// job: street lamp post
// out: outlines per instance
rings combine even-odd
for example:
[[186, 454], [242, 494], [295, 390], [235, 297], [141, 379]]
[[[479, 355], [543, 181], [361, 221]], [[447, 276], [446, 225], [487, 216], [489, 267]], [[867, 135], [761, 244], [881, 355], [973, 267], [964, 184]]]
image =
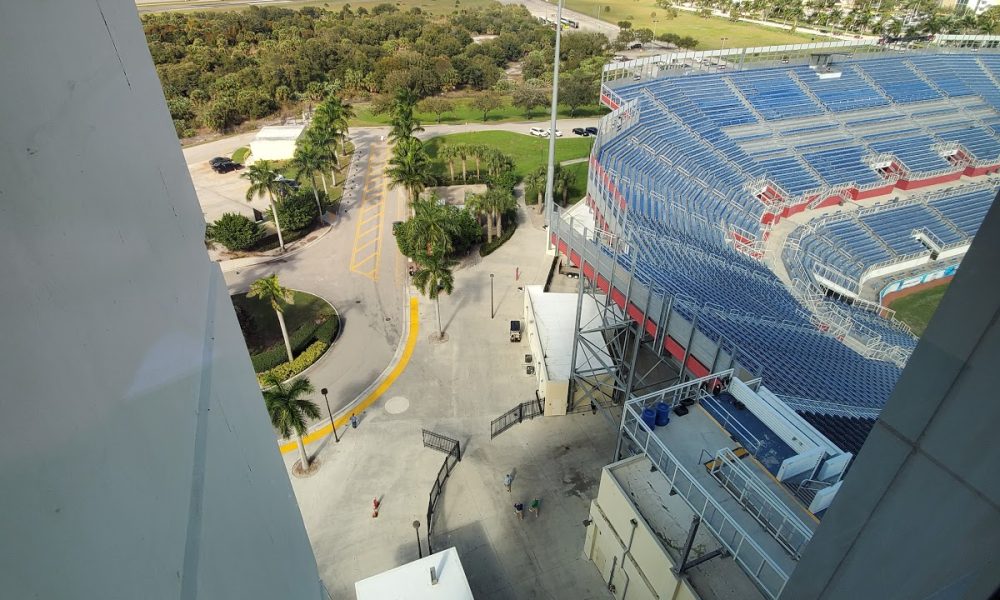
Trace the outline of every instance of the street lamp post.
[[495, 318], [494, 299], [494, 273], [490, 273], [491, 293], [491, 319]]
[[[559, 78], [561, 33], [561, 24], [563, 5], [563, 0], [558, 0], [557, 5], [553, 69], [551, 104], [549, 144], [544, 201], [545, 226], [551, 228], [553, 216], [553, 198], [556, 142]], [[546, 233], [546, 251], [552, 251], [551, 235]]]
[[412, 525], [415, 530], [417, 540], [418, 552], [418, 558], [422, 558], [422, 548], [419, 535], [420, 520], [413, 520]]
[[331, 422], [331, 426], [336, 442], [339, 443], [339, 438], [337, 432], [336, 427], [332, 413], [327, 396], [328, 392], [328, 388], [322, 388], [321, 393], [324, 397], [328, 410]]
[[724, 59], [723, 57], [725, 53], [726, 47], [726, 42], [728, 41], [728, 37], [721, 37], [722, 48], [720, 53], [719, 64], [721, 67], [724, 63]]

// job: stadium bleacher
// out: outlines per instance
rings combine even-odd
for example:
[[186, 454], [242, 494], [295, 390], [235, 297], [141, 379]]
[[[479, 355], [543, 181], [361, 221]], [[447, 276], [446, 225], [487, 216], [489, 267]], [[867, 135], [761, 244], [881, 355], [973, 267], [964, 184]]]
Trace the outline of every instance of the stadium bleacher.
[[[844, 59], [822, 73], [797, 64], [709, 73], [674, 69], [658, 80], [616, 82], [613, 93], [634, 119], [597, 139], [592, 156], [615, 185], [615, 195], [593, 175], [589, 193], [597, 212], [620, 214], [617, 232], [630, 241], [630, 251], [616, 255], [622, 267], [635, 258], [635, 278], [649, 289], [675, 297], [674, 309], [711, 339], [736, 343], [742, 355], [753, 356], [769, 389], [781, 394], [859, 410], [855, 417], [797, 408], [807, 420], [845, 450], [856, 453], [873, 422], [865, 411], [880, 410], [898, 378], [901, 364], [886, 357], [909, 354], [917, 342], [905, 327], [855, 305], [824, 297], [806, 302], [760, 262], [760, 247], [774, 221], [819, 205], [887, 195], [893, 186], [907, 190], [908, 197], [901, 202], [814, 219], [791, 234], [782, 254], [791, 280], [809, 281], [815, 268], [829, 268], [857, 282], [869, 268], [931, 251], [921, 238], [950, 249], [970, 242], [997, 193], [994, 184], [969, 185], [962, 177], [979, 177], [1000, 164], [1000, 55], [963, 53], [933, 54], [894, 53]], [[953, 187], [926, 195], [910, 190], [940, 181]], [[832, 315], [838, 318], [838, 329], [817, 326]], [[862, 355], [860, 347], [879, 350]]]

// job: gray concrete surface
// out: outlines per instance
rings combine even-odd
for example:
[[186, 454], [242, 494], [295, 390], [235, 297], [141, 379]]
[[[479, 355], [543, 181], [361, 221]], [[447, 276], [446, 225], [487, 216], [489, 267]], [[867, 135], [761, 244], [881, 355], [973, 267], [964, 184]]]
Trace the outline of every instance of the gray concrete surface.
[[[619, 28], [615, 24], [601, 20], [594, 15], [583, 14], [564, 7], [563, 16], [577, 21], [581, 27], [575, 31], [596, 32], [605, 34], [610, 40], [614, 40], [619, 32]], [[557, 8], [555, 3], [550, 3], [543, 0], [498, 0], [504, 4], [520, 4], [525, 6], [533, 16], [546, 18], [554, 20]]]
[[[437, 341], [433, 304], [421, 298], [418, 341], [406, 370], [385, 395], [362, 415], [359, 429], [346, 429], [339, 445], [330, 438], [309, 447], [323, 464], [317, 475], [292, 481], [324, 580], [334, 598], [353, 598], [353, 582], [418, 557], [412, 521], [419, 518], [425, 552], [427, 496], [445, 455], [421, 446], [422, 427], [459, 440], [465, 453], [446, 485], [435, 519], [434, 548], [457, 546], [477, 599], [574, 598], [610, 598], [594, 565], [581, 557], [589, 500], [595, 493], [600, 470], [613, 453], [614, 433], [601, 418], [590, 414], [538, 419], [517, 425], [490, 442], [489, 421], [521, 402], [534, 398], [535, 379], [524, 372], [523, 358], [527, 345], [508, 342], [508, 320], [522, 318], [521, 285], [544, 282], [551, 259], [544, 254], [544, 233], [537, 218], [521, 208], [522, 223], [513, 238], [492, 256], [470, 259], [456, 271], [455, 293], [440, 300], [448, 340]], [[515, 518], [513, 501], [528, 503], [536, 496], [542, 501], [540, 518], [527, 513], [523, 522]], [[496, 317], [490, 320], [490, 273], [494, 273]], [[515, 473], [512, 493], [505, 492], [501, 481], [506, 471]], [[371, 518], [372, 499], [383, 498], [379, 518]]]

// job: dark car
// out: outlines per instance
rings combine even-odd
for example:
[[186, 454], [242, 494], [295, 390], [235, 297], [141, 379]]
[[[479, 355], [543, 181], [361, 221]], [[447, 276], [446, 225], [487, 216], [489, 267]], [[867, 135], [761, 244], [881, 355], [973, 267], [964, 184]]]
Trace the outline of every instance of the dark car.
[[572, 132], [573, 133], [580, 136], [587, 136], [590, 134], [583, 128], [574, 128], [573, 127]]
[[279, 174], [274, 181], [285, 186], [293, 190], [299, 190], [300, 184], [297, 180], [288, 178], [284, 176]]
[[221, 174], [230, 172], [238, 169], [243, 166], [228, 159], [224, 161], [212, 164], [212, 169], [216, 172]]
[[586, 127], [585, 130], [588, 135], [597, 135], [598, 131], [597, 127]]
[[209, 163], [213, 168], [223, 163], [232, 162], [231, 158], [223, 157], [215, 157], [210, 159]]

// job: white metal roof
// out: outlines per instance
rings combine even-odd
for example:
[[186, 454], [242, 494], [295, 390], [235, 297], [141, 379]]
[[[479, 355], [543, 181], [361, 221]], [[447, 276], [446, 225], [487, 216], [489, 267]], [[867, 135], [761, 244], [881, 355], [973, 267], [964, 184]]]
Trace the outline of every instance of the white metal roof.
[[[545, 365], [549, 381], [564, 381], [570, 378], [578, 295], [574, 293], [545, 293], [542, 285], [525, 286], [525, 291], [529, 296], [535, 319], [534, 325], [543, 351]], [[582, 346], [578, 349], [577, 362], [578, 367], [594, 368], [601, 364], [610, 366], [612, 362], [607, 352], [597, 352]], [[581, 323], [584, 329], [589, 325], [593, 328], [599, 321], [599, 308], [598, 303], [593, 296], [584, 295], [581, 310]], [[592, 341], [592, 347], [603, 348], [605, 343], [600, 333], [583, 334]]]
[[268, 126], [262, 127], [255, 137], [255, 141], [293, 141], [297, 140], [304, 130], [305, 125], [282, 125], [280, 126]]
[[[453, 547], [403, 565], [354, 583], [357, 600], [473, 600], [471, 589], [456, 549]], [[438, 580], [436, 584], [432, 584], [430, 570], [434, 566]]]

